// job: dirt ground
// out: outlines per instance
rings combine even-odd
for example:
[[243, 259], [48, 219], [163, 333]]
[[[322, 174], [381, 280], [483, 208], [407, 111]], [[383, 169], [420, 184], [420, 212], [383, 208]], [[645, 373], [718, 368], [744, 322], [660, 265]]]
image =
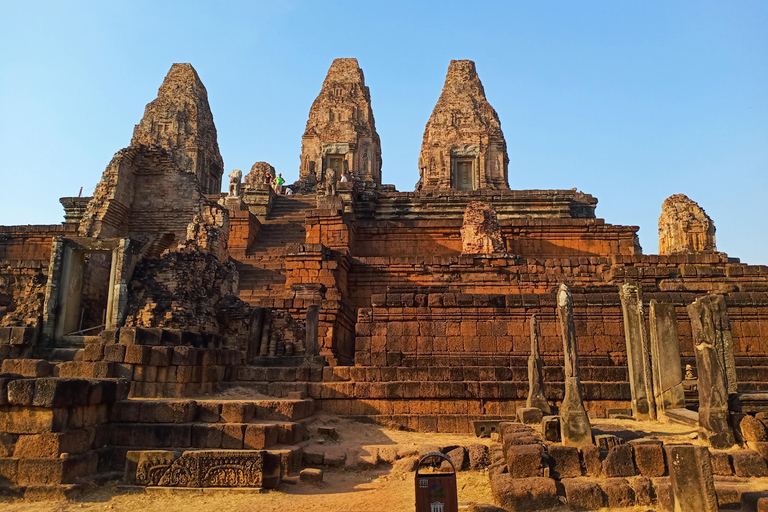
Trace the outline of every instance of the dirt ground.
[[[270, 511], [289, 512], [413, 512], [415, 504], [415, 490], [414, 473], [399, 471], [385, 464], [369, 469], [326, 469], [323, 483], [315, 485], [300, 482], [293, 484], [282, 483], [279, 489], [262, 492], [233, 490], [156, 490], [149, 492], [135, 492], [113, 483], [89, 490], [75, 500], [34, 502], [18, 500], [0, 500], [0, 510], [18, 512], [69, 511], [123, 511], [128, 512], [151, 510], [167, 512], [180, 511], [209, 512]], [[310, 426], [310, 433], [316, 432], [318, 426], [334, 426], [339, 434], [338, 442], [313, 435], [309, 441], [310, 445], [322, 445], [339, 449], [371, 451], [371, 446], [409, 446], [416, 447], [427, 444], [439, 446], [460, 445], [465, 446], [480, 442], [489, 444], [490, 440], [463, 435], [418, 433], [391, 429], [371, 424], [355, 422], [328, 415], [320, 415]], [[662, 438], [666, 441], [697, 442], [691, 438], [691, 428], [676, 425], [616, 420], [594, 420], [593, 427], [597, 433], [611, 433], [630, 438], [639, 435]], [[456, 476], [460, 509], [465, 509], [472, 503], [493, 503], [487, 473], [482, 471], [462, 471]]]

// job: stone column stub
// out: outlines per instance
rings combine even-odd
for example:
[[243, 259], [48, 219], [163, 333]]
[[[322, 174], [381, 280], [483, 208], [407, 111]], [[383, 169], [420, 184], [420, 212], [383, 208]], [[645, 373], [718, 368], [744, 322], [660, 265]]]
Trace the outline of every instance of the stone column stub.
[[526, 407], [534, 407], [539, 409], [545, 414], [551, 414], [551, 409], [544, 393], [543, 385], [542, 362], [539, 349], [539, 330], [537, 316], [533, 315], [530, 320], [531, 348], [531, 353], [528, 360], [528, 368], [529, 390], [526, 402]]
[[562, 402], [560, 414], [561, 420], [560, 424], [562, 441], [564, 445], [577, 447], [592, 444], [591, 424], [583, 403], [580, 377], [575, 324], [573, 313], [573, 300], [569, 289], [567, 285], [561, 283], [557, 297], [557, 310], [564, 348], [565, 394]]
[[663, 416], [666, 409], [685, 408], [685, 398], [682, 382], [683, 378], [677, 324], [677, 318], [674, 303], [658, 303], [655, 299], [650, 301], [649, 312], [650, 335], [654, 396], [658, 415]]
[[654, 395], [650, 353], [643, 308], [641, 288], [635, 282], [625, 282], [619, 289], [622, 307], [625, 338], [627, 350], [627, 359], [632, 399], [631, 403], [633, 415], [637, 420], [656, 420], [656, 408]]

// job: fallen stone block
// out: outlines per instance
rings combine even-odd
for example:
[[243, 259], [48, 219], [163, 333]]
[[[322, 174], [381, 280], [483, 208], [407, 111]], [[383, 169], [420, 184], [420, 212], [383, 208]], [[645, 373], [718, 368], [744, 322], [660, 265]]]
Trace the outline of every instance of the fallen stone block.
[[332, 440], [338, 440], [339, 436], [337, 431], [335, 427], [326, 427], [322, 426], [318, 428], [318, 435], [326, 438]]
[[631, 485], [635, 496], [635, 504], [638, 506], [649, 506], [652, 504], [654, 495], [652, 483], [651, 479], [646, 477], [641, 476], [632, 479]]
[[582, 468], [585, 476], [592, 477], [599, 477], [602, 472], [602, 463], [600, 459], [600, 450], [594, 445], [585, 445], [579, 449]]
[[714, 450], [710, 450], [710, 457], [713, 475], [724, 476], [729, 476], [733, 475], [733, 470], [730, 459], [730, 456], [728, 452]]
[[301, 471], [299, 475], [302, 482], [312, 484], [320, 484], [323, 480], [323, 470], [319, 469], [307, 468]]
[[601, 434], [595, 436], [594, 440], [596, 446], [602, 450], [607, 451], [611, 450], [614, 447], [619, 445], [623, 443], [623, 440], [614, 435], [608, 434]]
[[541, 409], [533, 407], [528, 408], [517, 408], [516, 413], [517, 420], [524, 424], [530, 425], [535, 424], [540, 424], [542, 420], [543, 416]]
[[740, 435], [742, 440], [746, 442], [764, 442], [768, 441], [768, 433], [762, 422], [750, 415], [744, 415], [738, 423], [737, 431]]
[[469, 466], [471, 470], [478, 470], [485, 469], [490, 463], [489, 448], [485, 445], [477, 443], [469, 446], [468, 451]]

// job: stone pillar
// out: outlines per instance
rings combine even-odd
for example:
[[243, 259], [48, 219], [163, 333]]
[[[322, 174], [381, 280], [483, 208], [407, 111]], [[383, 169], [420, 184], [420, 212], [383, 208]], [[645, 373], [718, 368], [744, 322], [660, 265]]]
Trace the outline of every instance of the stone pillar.
[[531, 353], [528, 360], [528, 368], [529, 390], [526, 403], [526, 407], [531, 408], [537, 408], [546, 414], [551, 414], [551, 409], [544, 393], [543, 388], [542, 362], [539, 350], [539, 331], [537, 318], [534, 314], [530, 319], [531, 337]]
[[706, 446], [696, 446], [688, 444], [679, 444], [664, 446], [666, 454], [674, 500], [674, 512], [718, 512], [718, 503], [715, 488], [709, 450]]
[[711, 297], [706, 297], [698, 299], [687, 307], [691, 323], [698, 375], [699, 413], [699, 425], [714, 448], [719, 449], [731, 447], [734, 443], [734, 435], [728, 424], [728, 394], [726, 382], [726, 373], [722, 367], [720, 355], [715, 347], [718, 340], [718, 333], [715, 327], [715, 318], [711, 300], [705, 300]]
[[649, 347], [645, 325], [641, 290], [636, 283], [627, 282], [620, 286], [620, 296], [622, 305], [628, 366], [632, 399], [631, 404], [634, 417], [638, 420], [655, 420], [656, 418]]
[[263, 308], [264, 317], [259, 350], [259, 357], [267, 357], [269, 354], [271, 319], [271, 308]]
[[698, 323], [707, 330], [706, 336], [717, 352], [718, 359], [723, 375], [726, 390], [729, 395], [737, 392], [737, 381], [735, 367], [735, 361], [730, 324], [724, 297], [720, 295], [709, 295], [697, 298], [688, 308], [690, 317], [694, 316], [691, 312], [691, 306], [697, 309], [696, 317], [702, 320]]
[[249, 336], [247, 348], [247, 360], [250, 364], [260, 353], [260, 349], [261, 337], [264, 324], [264, 309], [260, 307], [254, 307], [251, 314]]
[[562, 443], [567, 446], [581, 446], [592, 444], [591, 424], [583, 404], [575, 329], [575, 324], [573, 316], [573, 302], [569, 287], [561, 283], [557, 298], [557, 310], [564, 348], [565, 394], [560, 410]]
[[311, 305], [307, 308], [306, 321], [305, 354], [305, 358], [310, 359], [310, 361], [319, 354], [319, 345], [318, 341], [319, 325], [319, 305]]
[[651, 299], [649, 313], [651, 351], [654, 395], [658, 416], [663, 417], [667, 409], [684, 408], [685, 404], [684, 390], [682, 383], [683, 377], [677, 326], [677, 319], [674, 305], [670, 303], [661, 303]]

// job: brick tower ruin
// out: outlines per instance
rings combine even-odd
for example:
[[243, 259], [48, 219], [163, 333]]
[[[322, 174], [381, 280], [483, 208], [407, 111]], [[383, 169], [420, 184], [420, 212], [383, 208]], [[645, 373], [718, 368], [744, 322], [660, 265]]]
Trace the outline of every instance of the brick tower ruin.
[[442, 92], [425, 128], [419, 159], [420, 182], [417, 187], [423, 190], [445, 189], [468, 190], [493, 189], [509, 189], [507, 174], [509, 160], [505, 141], [497, 113], [487, 101], [484, 89], [475, 69], [475, 62], [468, 60], [452, 60], [449, 66]]
[[208, 101], [207, 92], [196, 71], [189, 63], [173, 64], [159, 89], [157, 98], [146, 106], [144, 117], [134, 130], [131, 145], [157, 146], [165, 149], [180, 168], [195, 175], [204, 193], [212, 194], [220, 192], [222, 176], [224, 168], [217, 141], [217, 133]]
[[369, 89], [365, 84], [363, 72], [355, 58], [341, 58], [333, 60], [319, 94], [312, 105], [302, 141], [300, 180], [311, 188], [317, 184], [326, 182], [326, 171], [332, 168], [337, 180], [345, 173], [349, 181], [381, 183], [381, 146], [379, 136], [376, 131]]

